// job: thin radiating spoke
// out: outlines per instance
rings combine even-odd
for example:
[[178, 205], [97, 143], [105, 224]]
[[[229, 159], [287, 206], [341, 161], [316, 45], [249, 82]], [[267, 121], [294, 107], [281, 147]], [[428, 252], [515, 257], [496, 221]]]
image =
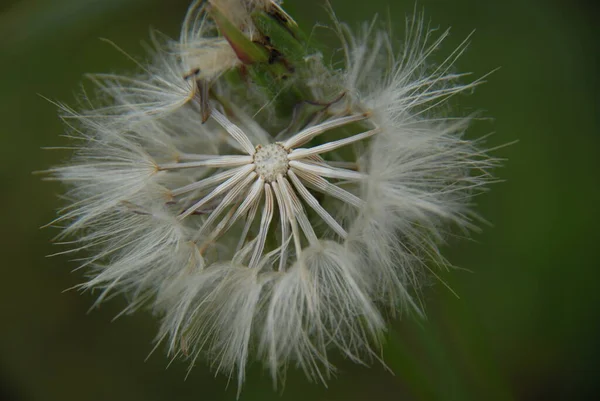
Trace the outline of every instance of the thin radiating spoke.
[[232, 177], [214, 189], [213, 191], [183, 212], [179, 217], [179, 219], [183, 219], [187, 217], [216, 197], [229, 190], [236, 185], [250, 174], [254, 170], [255, 166], [253, 164], [247, 166], [243, 168], [237, 173]]
[[322, 156], [318, 155], [309, 155], [302, 160], [305, 162], [309, 162], [313, 164], [322, 165], [326, 167], [334, 167], [352, 170], [357, 171], [359, 170], [359, 165], [355, 162], [347, 162], [341, 161], [325, 160]]
[[187, 185], [173, 190], [171, 192], [172, 196], [178, 196], [183, 194], [189, 192], [206, 188], [216, 185], [225, 180], [233, 176], [244, 167], [239, 167], [237, 168], [228, 170], [214, 175], [196, 182]]
[[201, 235], [208, 227], [214, 223], [218, 216], [220, 216], [227, 207], [236, 201], [242, 192], [256, 177], [256, 173], [251, 172], [244, 180], [233, 188], [227, 194], [219, 204], [210, 214], [201, 227], [198, 232], [198, 235]]
[[251, 207], [246, 217], [246, 221], [239, 240], [238, 244], [236, 248], [236, 253], [240, 251], [243, 248], [249, 231], [257, 213], [259, 205], [259, 201], [256, 201]]
[[287, 257], [287, 248], [289, 243], [289, 239], [290, 233], [288, 217], [286, 207], [283, 201], [282, 196], [279, 191], [277, 186], [274, 184], [273, 188], [279, 208], [281, 224], [282, 242], [280, 253], [279, 271], [282, 271], [285, 266], [285, 264]]
[[350, 123], [363, 120], [369, 117], [369, 113], [360, 114], [351, 116], [343, 117], [327, 121], [301, 131], [286, 141], [283, 145], [285, 149], [290, 149], [295, 148], [309, 141], [316, 136], [321, 134], [331, 129], [346, 125]]
[[226, 167], [235, 167], [252, 163], [254, 159], [250, 156], [228, 155], [224, 156], [215, 156], [210, 159], [190, 162], [178, 163], [171, 163], [163, 164], [158, 166], [158, 170], [172, 170], [192, 168], [205, 167], [215, 168]]
[[279, 194], [279, 196], [282, 200], [283, 206], [286, 210], [286, 214], [292, 230], [292, 235], [294, 242], [296, 252], [296, 256], [297, 260], [300, 256], [302, 251], [300, 236], [300, 234], [296, 220], [293, 216], [293, 212], [290, 200], [286, 197], [283, 194], [278, 183], [274, 181], [272, 184], [274, 192]]
[[234, 223], [238, 219], [250, 209], [254, 204], [259, 202], [264, 188], [264, 178], [260, 177], [253, 185], [250, 190], [248, 194], [233, 217]]
[[288, 180], [279, 175], [277, 179], [280, 187], [281, 193], [286, 201], [287, 199], [290, 204], [290, 208], [293, 212], [293, 218], [298, 221], [299, 224], [308, 240], [311, 245], [318, 243], [318, 239], [309, 220], [305, 213], [301, 203], [295, 194]]
[[214, 158], [219, 155], [194, 154], [188, 153], [179, 153], [178, 156], [178, 160], [183, 161], [199, 161], [208, 160]]
[[296, 160], [310, 156], [317, 155], [328, 152], [347, 145], [355, 142], [363, 140], [381, 132], [381, 129], [374, 129], [356, 135], [339, 140], [331, 142], [326, 143], [321, 145], [306, 149], [298, 149], [291, 152], [288, 156], [288, 160]]
[[198, 248], [201, 255], [204, 253], [208, 246], [212, 243], [218, 238], [227, 230], [227, 226], [234, 213], [236, 206], [233, 206], [230, 210], [214, 229], [209, 237], [203, 241], [202, 245]]
[[264, 188], [265, 194], [265, 203], [261, 220], [259, 232], [252, 257], [249, 266], [251, 268], [256, 267], [261, 258], [264, 249], [269, 227], [273, 216], [274, 206], [273, 196], [271, 188], [269, 184], [265, 184]]
[[230, 120], [217, 110], [213, 108], [211, 115], [215, 120], [220, 125], [242, 146], [242, 149], [250, 155], [254, 155], [255, 149], [247, 135], [237, 125], [233, 124]]
[[324, 161], [325, 163], [331, 165], [329, 166], [335, 167], [352, 170], [356, 170], [354, 171], [360, 170], [357, 162], [334, 161], [329, 160], [328, 161]]
[[288, 173], [295, 187], [298, 192], [306, 202], [334, 231], [344, 239], [347, 237], [347, 233], [335, 219], [321, 206], [316, 198], [307, 190], [293, 171], [289, 169]]
[[363, 180], [367, 177], [363, 174], [355, 171], [331, 167], [327, 167], [298, 161], [290, 161], [289, 165], [294, 168], [321, 176], [332, 178], [344, 179], [358, 181]]
[[315, 189], [322, 193], [329, 195], [358, 208], [364, 206], [364, 201], [353, 194], [331, 183], [325, 179], [317, 175], [293, 168], [289, 171], [294, 171], [298, 176], [308, 183]]
[[[240, 218], [244, 214], [253, 206], [258, 206], [264, 185], [264, 180], [260, 177], [252, 186], [243, 201], [239, 201], [221, 221], [213, 232], [209, 240], [209, 241], [213, 241], [220, 236], [229, 230]], [[255, 179], [256, 174], [251, 172], [252, 180]]]

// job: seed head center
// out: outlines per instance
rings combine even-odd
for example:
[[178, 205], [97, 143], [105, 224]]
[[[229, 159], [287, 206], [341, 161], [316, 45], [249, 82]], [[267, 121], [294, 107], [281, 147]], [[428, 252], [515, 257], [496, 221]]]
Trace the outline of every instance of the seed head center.
[[267, 182], [271, 182], [276, 181], [278, 174], [285, 176], [289, 167], [288, 152], [278, 143], [261, 146], [259, 145], [254, 156], [255, 171]]

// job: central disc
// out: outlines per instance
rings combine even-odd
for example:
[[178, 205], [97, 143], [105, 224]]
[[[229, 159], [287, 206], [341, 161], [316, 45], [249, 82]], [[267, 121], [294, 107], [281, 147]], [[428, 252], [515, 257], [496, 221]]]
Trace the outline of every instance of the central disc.
[[276, 181], [278, 175], [280, 174], [284, 177], [288, 169], [288, 153], [280, 144], [270, 144], [265, 146], [258, 146], [254, 157], [255, 171], [267, 182]]

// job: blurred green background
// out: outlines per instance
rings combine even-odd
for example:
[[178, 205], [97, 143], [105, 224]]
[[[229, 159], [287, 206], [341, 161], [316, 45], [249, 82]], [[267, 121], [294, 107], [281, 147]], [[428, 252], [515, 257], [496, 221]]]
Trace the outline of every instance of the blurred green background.
[[[475, 124], [472, 136], [495, 131], [488, 144], [494, 146], [518, 140], [517, 144], [499, 150], [496, 154], [509, 160], [496, 174], [505, 181], [477, 199], [479, 210], [493, 225], [465, 241], [452, 240], [445, 253], [459, 269], [441, 275], [460, 296], [458, 299], [440, 283], [426, 290], [427, 321], [405, 319], [391, 325], [383, 357], [395, 375], [376, 364], [368, 369], [337, 358], [339, 370], [327, 388], [306, 381], [299, 372], [290, 371], [285, 389], [273, 391], [268, 375], [256, 364], [252, 366], [240, 400], [578, 400], [591, 398], [600, 378], [600, 267], [598, 263], [599, 145], [598, 51], [593, 46], [600, 37], [595, 2], [547, 0], [418, 0], [433, 24], [445, 28], [452, 25], [452, 34], [437, 58], [447, 54], [475, 28], [472, 44], [457, 66], [480, 76], [501, 66], [473, 96], [459, 98], [464, 114], [477, 109], [496, 120]], [[131, 54], [142, 56], [149, 25], [175, 37], [188, 0], [0, 0], [0, 134], [1, 213], [0, 238], [2, 265], [0, 276], [0, 400], [114, 400], [235, 400], [235, 385], [222, 376], [216, 377], [201, 363], [184, 382], [187, 364], [176, 360], [170, 367], [162, 349], [145, 361], [158, 325], [152, 315], [142, 312], [110, 322], [125, 305], [124, 299], [114, 299], [87, 315], [94, 295], [62, 291], [84, 280], [81, 272], [70, 273], [76, 265], [65, 257], [45, 258], [59, 249], [49, 242], [58, 230], [38, 228], [53, 219], [61, 186], [43, 181], [31, 171], [46, 169], [69, 157], [65, 152], [41, 150], [43, 146], [66, 145], [55, 107], [37, 94], [72, 104], [84, 72], [125, 71], [134, 66], [98, 37], [110, 38]], [[331, 0], [339, 18], [355, 25], [376, 13], [389, 15], [400, 40], [404, 29], [404, 17], [413, 11], [413, 0]], [[286, 0], [286, 8], [303, 25], [328, 22], [322, 0]]]

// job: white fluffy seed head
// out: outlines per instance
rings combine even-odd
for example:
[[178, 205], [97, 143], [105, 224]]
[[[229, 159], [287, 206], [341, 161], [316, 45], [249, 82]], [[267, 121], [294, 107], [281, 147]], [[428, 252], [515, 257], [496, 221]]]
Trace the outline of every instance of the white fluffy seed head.
[[[375, 31], [371, 24], [358, 37], [338, 23], [346, 58], [345, 69], [328, 68], [317, 54], [309, 57], [315, 68], [308, 84], [318, 99], [338, 99], [300, 121], [287, 121], [292, 127], [275, 136], [280, 127], [245, 104], [257, 104], [262, 97], [253, 91], [236, 92], [220, 74], [236, 65], [222, 37], [204, 37], [212, 25], [196, 12], [201, 3], [197, 1], [186, 18], [179, 43], [160, 53], [139, 77], [103, 76], [99, 85], [114, 101], [110, 107], [65, 115], [82, 142], [71, 164], [51, 171], [57, 178], [70, 186], [70, 203], [57, 221], [70, 223], [64, 233], [78, 235], [78, 249], [92, 251], [85, 264], [93, 267], [94, 276], [83, 288], [103, 288], [101, 300], [112, 290], [126, 292], [132, 300], [130, 310], [148, 303], [163, 316], [159, 340], [167, 341], [170, 354], [196, 359], [205, 352], [215, 368], [243, 381], [245, 365], [254, 357], [263, 360], [276, 381], [290, 364], [300, 367], [309, 377], [324, 381], [333, 369], [327, 355], [333, 347], [358, 363], [377, 357], [374, 352], [385, 326], [379, 306], [391, 310], [406, 307], [420, 310], [414, 296], [430, 263], [445, 265], [437, 247], [449, 222], [463, 229], [473, 227], [468, 200], [491, 179], [489, 171], [494, 164], [477, 145], [462, 138], [470, 119], [429, 117], [438, 103], [479, 83], [456, 84], [459, 75], [448, 72], [462, 46], [438, 68], [427, 69], [426, 58], [440, 43], [440, 39], [427, 46], [431, 33], [425, 30], [421, 19], [413, 20], [406, 46], [400, 54], [393, 54], [389, 34]], [[244, 24], [253, 9], [271, 6], [272, 1], [212, 0], [212, 6], [243, 7], [232, 11]], [[197, 78], [215, 80], [222, 104], [200, 98]], [[207, 75], [188, 75], [200, 66]], [[267, 99], [266, 108], [278, 99]], [[200, 114], [208, 111], [205, 124]]]

